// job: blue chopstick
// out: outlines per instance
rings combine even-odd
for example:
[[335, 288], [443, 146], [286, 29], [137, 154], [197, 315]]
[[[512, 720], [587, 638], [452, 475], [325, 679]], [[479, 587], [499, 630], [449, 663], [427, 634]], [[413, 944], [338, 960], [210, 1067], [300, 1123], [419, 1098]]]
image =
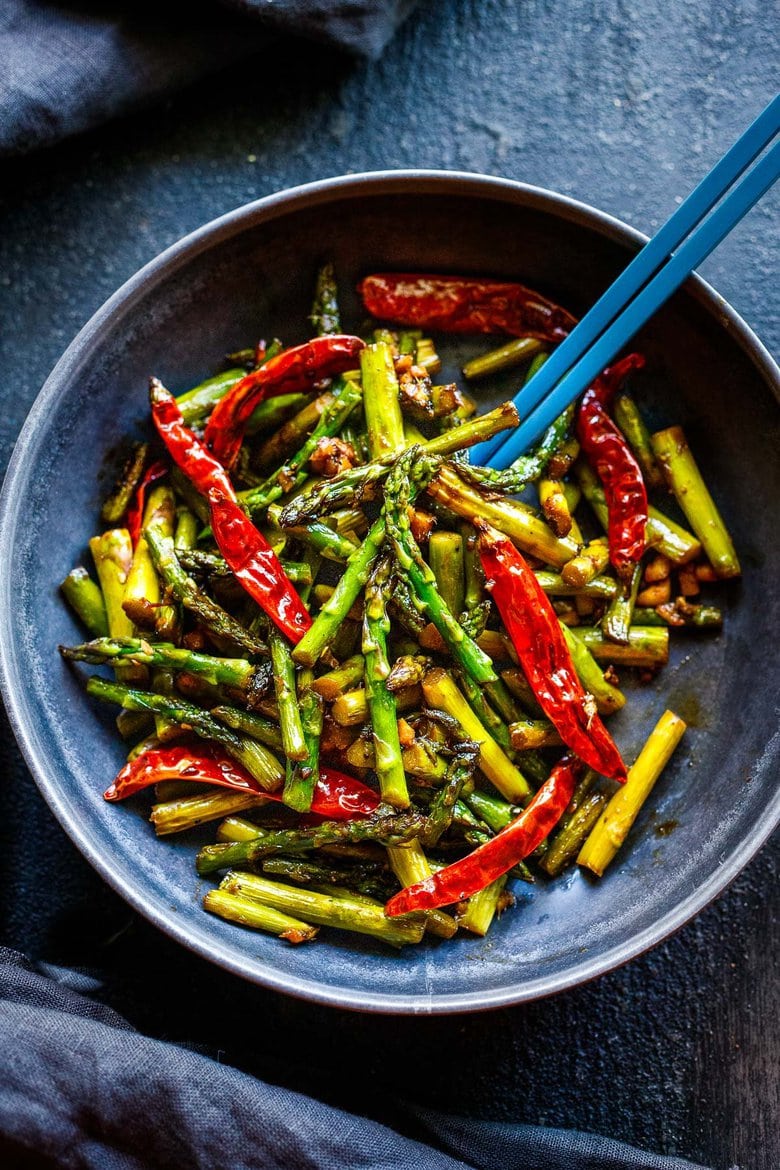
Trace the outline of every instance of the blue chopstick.
[[[522, 411], [529, 417], [519, 430], [478, 445], [471, 451], [472, 463], [507, 467], [549, 423], [528, 427], [533, 408], [546, 397], [596, 341], [602, 333], [743, 172], [772, 140], [780, 128], [780, 95], [772, 101], [659, 230], [590, 310], [565, 341], [556, 349], [540, 372], [522, 389]], [[730, 223], [721, 236], [706, 248], [678, 283], [708, 254], [774, 180], [770, 181]], [[606, 358], [594, 377], [644, 322], [640, 320]], [[492, 457], [500, 449], [500, 461]], [[666, 298], [675, 290], [670, 287]]]

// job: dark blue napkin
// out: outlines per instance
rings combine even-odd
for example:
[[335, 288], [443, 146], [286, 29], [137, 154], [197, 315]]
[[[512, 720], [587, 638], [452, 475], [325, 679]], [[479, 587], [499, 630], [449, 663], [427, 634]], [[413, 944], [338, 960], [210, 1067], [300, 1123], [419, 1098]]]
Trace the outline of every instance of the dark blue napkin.
[[[4, 1061], [0, 1095], [0, 1154], [5, 1154], [4, 1165], [76, 1167], [98, 1170], [156, 1170], [201, 1167], [211, 1170], [378, 1170], [574, 1170], [695, 1170], [691, 1162], [646, 1153], [607, 1138], [570, 1131], [460, 1119], [417, 1110], [406, 1111], [403, 1127], [411, 1136], [405, 1136], [371, 1120], [348, 1114], [215, 1061], [210, 1055], [139, 1035], [121, 1015], [95, 998], [101, 985], [87, 974], [64, 969], [35, 967], [12, 950], [0, 949], [0, 1047]], [[337, 1073], [338, 1052], [334, 1049], [334, 1069]]]
[[131, 3], [101, 3], [84, 0], [5, 0], [0, 5], [0, 155], [30, 150], [105, 121], [140, 104], [149, 103], [202, 76], [230, 64], [244, 61], [262, 77], [262, 54], [282, 34], [295, 34], [375, 59], [416, 0], [185, 0], [135, 0]]

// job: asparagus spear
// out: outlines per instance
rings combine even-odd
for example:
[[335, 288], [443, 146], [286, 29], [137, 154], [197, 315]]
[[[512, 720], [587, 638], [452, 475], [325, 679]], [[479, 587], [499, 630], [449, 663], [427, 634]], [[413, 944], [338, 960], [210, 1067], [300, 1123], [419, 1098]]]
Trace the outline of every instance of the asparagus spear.
[[176, 401], [185, 423], [189, 426], [200, 421], [206, 417], [221, 398], [247, 374], [244, 368], [232, 368], [205, 380], [195, 387], [177, 397]]
[[505, 874], [486, 886], [468, 900], [464, 911], [458, 915], [457, 922], [459, 927], [483, 938], [487, 933], [498, 909], [509, 875]]
[[[370, 716], [369, 703], [366, 689], [358, 688], [344, 693], [335, 699], [332, 709], [332, 716], [336, 723], [344, 727], [355, 727], [366, 723]], [[394, 692], [396, 707], [398, 711], [409, 710], [419, 705], [420, 697], [420, 689], [416, 685]]]
[[172, 489], [166, 484], [158, 484], [148, 493], [143, 518], [143, 531], [134, 550], [133, 560], [127, 579], [123, 601], [123, 609], [136, 625], [156, 630], [161, 637], [171, 639], [176, 636], [178, 629], [178, 615], [174, 606], [160, 606], [161, 593], [159, 580], [148, 547], [146, 528], [153, 527], [162, 537], [171, 539], [174, 533], [175, 505]]
[[73, 647], [58, 647], [66, 659], [96, 664], [126, 662], [196, 674], [215, 686], [222, 685], [243, 690], [250, 684], [256, 668], [246, 660], [234, 658], [222, 658], [178, 647], [168, 643], [153, 643], [137, 638], [113, 638], [104, 637]]
[[306, 756], [299, 762], [293, 763], [288, 760], [283, 798], [285, 804], [301, 812], [308, 812], [311, 806], [313, 792], [319, 776], [319, 751], [323, 720], [322, 697], [312, 688], [313, 673], [308, 667], [301, 670], [298, 682], [298, 702], [300, 710], [300, 718], [306, 749]]
[[424, 560], [411, 531], [408, 509], [414, 490], [419, 490], [429, 469], [419, 459], [419, 448], [412, 448], [400, 457], [387, 479], [384, 512], [388, 535], [392, 542], [398, 566], [407, 576], [420, 603], [426, 607], [429, 617], [443, 639], [456, 662], [478, 684], [493, 681], [497, 676], [488, 657], [462, 628], [445, 603], [437, 589], [434, 574]]
[[135, 443], [121, 473], [114, 491], [104, 503], [101, 512], [101, 520], [105, 523], [113, 526], [119, 524], [125, 516], [134, 494], [142, 476], [148, 453], [148, 443]]
[[[356, 544], [347, 536], [323, 522], [311, 520], [308, 524], [286, 529], [286, 535], [304, 543], [327, 559], [342, 562], [348, 560], [355, 550]], [[270, 505], [266, 518], [278, 527], [282, 508], [278, 505]], [[335, 517], [331, 517], [331, 523]]]
[[665, 476], [682, 510], [700, 541], [709, 560], [718, 576], [722, 578], [732, 578], [740, 575], [741, 571], [733, 543], [722, 518], [706, 486], [688, 445], [682, 427], [676, 426], [658, 432], [651, 437], [652, 449], [661, 464]]
[[544, 521], [538, 518], [528, 506], [510, 498], [486, 496], [473, 485], [465, 482], [455, 467], [444, 463], [427, 487], [429, 495], [458, 515], [470, 520], [478, 516], [512, 538], [521, 549], [550, 564], [562, 566], [578, 554], [578, 546], [568, 538], [558, 538]]
[[297, 451], [260, 486], [238, 494], [242, 505], [250, 515], [265, 510], [272, 503], [295, 487], [304, 483], [308, 474], [304, 469], [321, 438], [330, 437], [337, 434], [350, 414], [362, 399], [362, 390], [356, 382], [349, 380], [341, 380], [334, 390], [331, 401], [323, 411], [314, 429]]
[[365, 583], [374, 561], [380, 551], [385, 539], [385, 522], [381, 516], [373, 524], [361, 545], [357, 548], [348, 561], [336, 588], [294, 650], [292, 659], [300, 665], [313, 667], [323, 652], [333, 639], [339, 626], [343, 622]]
[[384, 902], [397, 888], [397, 884], [388, 872], [386, 866], [377, 862], [366, 862], [342, 866], [329, 862], [326, 857], [320, 862], [301, 857], [288, 858], [282, 857], [270, 857], [262, 861], [262, 874], [314, 888], [341, 887], [349, 892], [349, 896], [359, 896]]
[[[595, 598], [601, 600], [611, 601], [618, 591], [618, 583], [614, 578], [605, 576], [596, 576], [581, 584], [567, 582], [563, 575], [544, 570], [536, 570], [536, 577], [543, 590], [550, 595], [564, 597], [569, 596]], [[605, 543], [604, 548], [608, 555]]]
[[669, 632], [667, 627], [642, 627], [634, 626], [629, 630], [627, 643], [623, 645], [608, 641], [602, 637], [600, 629], [585, 627], [578, 627], [573, 636], [581, 640], [595, 660], [648, 668], [655, 668], [667, 662], [669, 654]]
[[336, 280], [333, 263], [328, 262], [321, 266], [317, 275], [314, 300], [310, 316], [311, 323], [319, 336], [341, 334], [341, 327]]
[[125, 529], [112, 529], [92, 538], [89, 542], [103, 597], [109, 632], [111, 636], [122, 637], [133, 635], [133, 626], [122, 607], [125, 586], [132, 563], [132, 544], [129, 532]]
[[334, 392], [327, 391], [313, 399], [307, 395], [303, 401], [301, 409], [270, 435], [257, 452], [254, 462], [260, 468], [275, 468], [284, 462], [286, 456], [293, 453], [303, 444], [310, 433], [316, 426], [323, 413], [331, 407], [334, 401]]
[[364, 406], [371, 459], [378, 459], [385, 455], [394, 455], [405, 447], [404, 428], [398, 393], [398, 383], [395, 373], [391, 350], [386, 342], [378, 341], [362, 350], [360, 356], [362, 381], [364, 392]]
[[[402, 886], [406, 887], [429, 878], [432, 873], [431, 865], [420, 842], [414, 840], [404, 845], [388, 846], [387, 852], [393, 872]], [[425, 915], [425, 925], [428, 932], [443, 938], [452, 938], [457, 931], [457, 925], [452, 916], [441, 910], [435, 910]]]
[[211, 715], [230, 728], [259, 741], [276, 750], [282, 750], [282, 738], [279, 724], [257, 713], [245, 711], [240, 708], [222, 704], [211, 709]]
[[612, 797], [581, 849], [577, 858], [577, 863], [601, 877], [614, 857], [627, 835], [648, 795], [669, 760], [686, 729], [686, 723], [668, 709], [658, 721], [635, 763], [629, 771], [627, 781]]
[[440, 594], [452, 614], [459, 615], [464, 610], [465, 600], [464, 560], [463, 539], [461, 535], [454, 532], [439, 530], [430, 535], [428, 547], [429, 560]]
[[[605, 678], [593, 654], [592, 644], [586, 643], [583, 629], [580, 628], [575, 632], [561, 622], [561, 629], [568, 646], [576, 672], [585, 690], [593, 696], [600, 714], [605, 715], [618, 710], [625, 705], [625, 695]], [[606, 642], [602, 639], [600, 631], [595, 631], [600, 646], [607, 646], [614, 650], [618, 649], [614, 643]]]
[[345, 661], [338, 667], [314, 680], [312, 687], [326, 701], [331, 702], [344, 692], [361, 683], [364, 679], [365, 665], [362, 654], [356, 654]]
[[266, 645], [198, 588], [194, 581], [184, 571], [175, 552], [173, 540], [162, 535], [153, 528], [146, 530], [146, 539], [156, 568], [166, 585], [182, 604], [193, 613], [199, 623], [214, 634], [227, 640], [238, 649], [251, 654], [261, 654], [267, 652]]
[[499, 745], [490, 735], [474, 713], [448, 673], [439, 667], [427, 673], [423, 686], [423, 692], [429, 706], [446, 712], [457, 720], [467, 737], [480, 745], [480, 768], [507, 800], [514, 802], [526, 802], [532, 794], [533, 790], [523, 775], [508, 758]]
[[572, 529], [572, 519], [562, 480], [543, 474], [538, 481], [537, 487], [543, 514], [556, 536], [561, 537], [568, 536]]
[[723, 623], [723, 614], [719, 607], [707, 604], [691, 604], [682, 597], [673, 602], [650, 609], [637, 607], [634, 612], [634, 619], [637, 624], [644, 627], [653, 626], [664, 626], [694, 628], [710, 628], [719, 629]]
[[535, 338], [526, 337], [514, 339], [499, 347], [470, 360], [464, 365], [462, 370], [464, 377], [471, 381], [481, 379], [493, 374], [522, 364], [539, 353], [543, 346], [542, 342]]
[[[286, 505], [282, 512], [280, 519], [284, 527], [293, 527], [343, 507], [353, 507], [387, 475], [395, 459], [395, 455], [385, 455], [380, 459], [346, 471]], [[512, 403], [505, 403], [487, 414], [479, 416], [454, 430], [445, 432], [420, 445], [421, 454], [430, 458], [449, 455], [492, 437], [502, 430], [519, 425], [517, 411]]]
[[165, 836], [195, 828], [214, 820], [220, 820], [236, 813], [268, 803], [265, 797], [249, 793], [225, 791], [208, 792], [159, 802], [153, 805], [150, 819], [158, 836]]
[[[648, 509], [648, 519], [646, 527], [646, 543], [662, 552], [676, 565], [684, 564], [700, 555], [702, 547], [699, 541], [682, 527], [667, 517], [651, 504]], [[592, 508], [605, 532], [608, 527], [608, 511], [603, 490], [595, 474], [582, 458], [575, 467], [575, 473], [584, 496]]]
[[402, 844], [420, 836], [425, 827], [425, 816], [416, 810], [392, 815], [383, 812], [369, 817], [346, 821], [323, 821], [317, 825], [294, 829], [264, 830], [262, 836], [252, 841], [203, 846], [196, 860], [198, 872], [203, 875], [232, 866], [252, 865], [271, 855], [301, 853], [336, 844], [377, 841], [387, 845]]
[[551, 746], [558, 746], [562, 743], [560, 737], [553, 725], [547, 720], [537, 720], [523, 719], [510, 724], [509, 729], [511, 746], [517, 751], [522, 751]]
[[318, 932], [318, 928], [252, 899], [220, 889], [209, 891], [203, 898], [203, 908], [228, 921], [254, 929], [269, 933], [295, 944], [313, 940]]
[[386, 918], [382, 904], [371, 906], [362, 900], [339, 897], [285, 885], [251, 874], [229, 874], [222, 884], [227, 891], [247, 897], [286, 913], [290, 913], [314, 924], [362, 933], [399, 947], [405, 944], [419, 942], [423, 935], [424, 921], [417, 916]]
[[577, 590], [582, 590], [606, 568], [609, 563], [609, 547], [606, 540], [597, 538], [584, 547], [570, 560], [563, 565], [561, 571], [561, 577], [564, 583]]
[[274, 687], [279, 714], [279, 719], [284, 753], [287, 758], [293, 760], [306, 760], [308, 753], [308, 749], [302, 725], [296, 691], [295, 668], [289, 647], [284, 637], [279, 631], [272, 627], [268, 634], [270, 652], [273, 669]]
[[275, 757], [256, 741], [233, 731], [221, 724], [201, 708], [174, 697], [131, 688], [93, 676], [87, 682], [87, 693], [106, 702], [113, 702], [126, 709], [158, 713], [173, 723], [182, 724], [203, 738], [217, 742], [251, 774], [264, 789], [272, 791], [280, 786], [284, 772]]
[[601, 816], [610, 799], [607, 793], [595, 792], [587, 795], [581, 804], [560, 828], [552, 839], [540, 865], [552, 877], [558, 876], [566, 867], [574, 861], [584, 842]]
[[61, 584], [60, 588], [68, 603], [90, 633], [97, 637], [108, 636], [108, 625], [103, 594], [84, 567], [78, 566], [71, 571]]
[[630, 577], [627, 581], [621, 583], [619, 588], [610, 602], [602, 621], [602, 629], [605, 637], [610, 641], [624, 645], [628, 645], [633, 614], [639, 586], [642, 576], [642, 566], [639, 563], [635, 564]]
[[387, 655], [387, 636], [390, 630], [390, 622], [387, 613], [388, 590], [391, 579], [391, 569], [389, 557], [383, 557], [372, 572], [366, 586], [366, 598], [362, 642], [362, 650], [365, 661], [365, 688], [371, 719], [375, 758], [375, 768], [383, 800], [397, 808], [406, 808], [410, 804], [403, 765], [397, 724], [395, 695], [387, 687], [390, 666]]
[[664, 486], [663, 475], [653, 452], [650, 434], [635, 400], [628, 394], [622, 392], [615, 400], [613, 409], [615, 421], [622, 432], [633, 452], [641, 469], [645, 483], [649, 489], [658, 490]]
[[465, 695], [472, 709], [483, 726], [505, 752], [512, 753], [513, 747], [508, 727], [500, 715], [496, 712], [488, 701], [485, 692], [464, 672], [458, 672], [458, 684]]

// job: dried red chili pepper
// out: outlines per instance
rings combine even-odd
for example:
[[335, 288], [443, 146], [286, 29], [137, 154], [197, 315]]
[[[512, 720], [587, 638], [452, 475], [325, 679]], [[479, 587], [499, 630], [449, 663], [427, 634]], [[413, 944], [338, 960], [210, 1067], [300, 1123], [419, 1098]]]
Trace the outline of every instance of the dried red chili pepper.
[[622, 578], [629, 577], [636, 563], [641, 559], [646, 547], [645, 532], [648, 514], [647, 494], [641, 470], [625, 439], [607, 413], [607, 406], [629, 372], [643, 367], [645, 358], [638, 354], [632, 354], [604, 371], [582, 398], [577, 414], [577, 434], [582, 449], [599, 477], [603, 487], [608, 509], [608, 537], [611, 563]]
[[588, 696], [579, 681], [555, 611], [524, 558], [507, 537], [479, 522], [478, 548], [487, 583], [526, 676], [543, 711], [555, 726], [564, 743], [592, 768], [605, 776], [624, 781], [626, 770], [617, 748], [597, 712], [592, 697]]
[[299, 596], [286, 575], [274, 551], [232, 496], [217, 488], [212, 488], [208, 495], [211, 513], [211, 527], [219, 549], [240, 584], [293, 643], [297, 643], [311, 624], [311, 619]]
[[380, 273], [367, 276], [358, 287], [367, 311], [378, 319], [445, 332], [502, 333], [512, 336], [527, 336], [557, 343], [570, 332], [577, 321], [567, 311], [535, 291], [517, 283], [460, 277], [417, 274]]
[[[257, 794], [267, 799], [281, 802], [281, 794], [266, 792], [243, 767], [218, 749], [207, 744], [199, 744], [196, 750], [184, 745], [149, 750], [123, 767], [103, 797], [108, 801], [119, 801], [164, 780], [177, 780], [203, 783]], [[357, 780], [332, 768], [321, 766], [313, 795], [311, 811], [322, 817], [342, 820], [369, 815], [375, 811], [380, 802], [378, 794]]]
[[226, 467], [231, 467], [237, 456], [248, 420], [257, 405], [269, 397], [312, 390], [321, 380], [344, 372], [354, 367], [357, 356], [365, 344], [360, 338], [348, 335], [333, 335], [316, 338], [299, 346], [285, 350], [239, 381], [215, 406], [208, 421], [204, 436], [207, 445]]
[[582, 765], [571, 756], [565, 756], [556, 766], [525, 809], [515, 820], [493, 838], [466, 856], [424, 880], [406, 888], [389, 900], [385, 907], [387, 916], [395, 916], [413, 911], [430, 910], [468, 898], [504, 874], [521, 860], [530, 855], [547, 836], [562, 816], [571, 799]]
[[155, 426], [173, 460], [193, 483], [199, 492], [206, 495], [212, 487], [219, 487], [228, 496], [235, 499], [235, 493], [227, 473], [222, 465], [205, 447], [190, 429], [185, 425], [176, 399], [153, 377], [150, 382], [150, 396], [152, 415]]
[[155, 461], [145, 472], [134, 494], [133, 499], [127, 510], [127, 528], [134, 548], [137, 544], [140, 537], [147, 489], [150, 485], [168, 473], [168, 467], [163, 461]]

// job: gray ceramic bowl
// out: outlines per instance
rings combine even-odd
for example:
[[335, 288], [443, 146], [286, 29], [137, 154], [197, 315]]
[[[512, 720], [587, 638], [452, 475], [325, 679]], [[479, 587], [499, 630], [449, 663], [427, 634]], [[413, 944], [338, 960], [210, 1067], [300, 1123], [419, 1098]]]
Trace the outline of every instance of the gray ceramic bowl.
[[[5, 702], [21, 748], [47, 802], [80, 851], [130, 904], [178, 941], [241, 976], [295, 995], [361, 1010], [429, 1013], [480, 1009], [527, 1000], [579, 984], [630, 959], [669, 935], [717, 895], [754, 854], [778, 819], [776, 722], [779, 553], [773, 512], [759, 501], [780, 498], [776, 452], [778, 371], [749, 329], [710, 288], [692, 279], [637, 340], [649, 359], [639, 393], [653, 423], [682, 422], [737, 541], [745, 570], [743, 581], [724, 590], [728, 619], [723, 637], [678, 638], [668, 667], [650, 687], [629, 686], [629, 705], [611, 724], [625, 755], [632, 757], [665, 705], [687, 718], [691, 730], [604, 881], [593, 883], [576, 871], [558, 882], [517, 888], [517, 907], [503, 916], [485, 940], [462, 938], [394, 953], [354, 938], [324, 934], [315, 945], [295, 949], [206, 916], [192, 862], [197, 840], [156, 841], [139, 802], [106, 806], [100, 794], [124, 758], [108, 711], [94, 707], [56, 653], [56, 643], [75, 641], [80, 634], [58, 596], [57, 584], [74, 564], [84, 562], [99, 507], [98, 467], [117, 442], [146, 425], [146, 383], [152, 371], [178, 392], [197, 381], [228, 352], [256, 339], [260, 330], [301, 341], [317, 261], [333, 257], [345, 292], [345, 320], [358, 325], [361, 314], [352, 291], [357, 277], [373, 269], [458, 271], [523, 279], [580, 314], [626, 263], [642, 237], [614, 219], [563, 197], [514, 183], [477, 176], [417, 172], [353, 176], [314, 184], [264, 199], [224, 216], [173, 246], [120, 289], [82, 330], [47, 381], [19, 438], [5, 483], [0, 516], [0, 641]], [[473, 343], [457, 340], [443, 350], [452, 374]]]

